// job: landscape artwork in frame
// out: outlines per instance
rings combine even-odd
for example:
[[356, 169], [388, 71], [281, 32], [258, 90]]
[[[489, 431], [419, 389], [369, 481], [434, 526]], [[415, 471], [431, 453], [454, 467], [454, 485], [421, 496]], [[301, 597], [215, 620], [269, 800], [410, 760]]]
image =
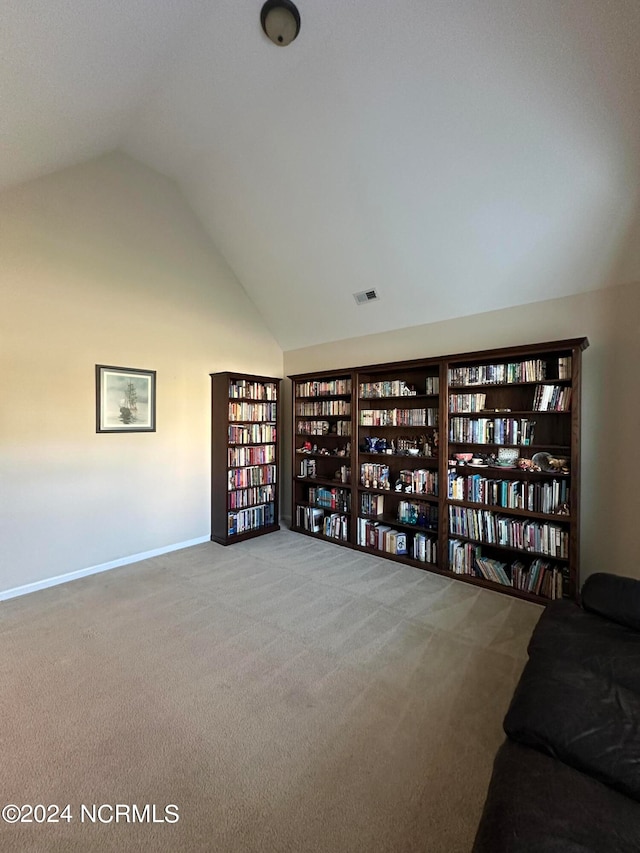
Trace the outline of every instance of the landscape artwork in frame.
[[156, 371], [116, 367], [96, 364], [96, 392], [97, 432], [155, 432], [155, 397]]

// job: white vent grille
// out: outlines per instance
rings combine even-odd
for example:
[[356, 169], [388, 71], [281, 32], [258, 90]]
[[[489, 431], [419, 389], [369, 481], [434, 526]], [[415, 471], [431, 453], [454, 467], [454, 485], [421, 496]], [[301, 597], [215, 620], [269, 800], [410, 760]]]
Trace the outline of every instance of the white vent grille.
[[377, 292], [374, 290], [367, 290], [353, 294], [355, 299], [356, 303], [360, 305], [365, 304], [369, 302], [378, 300], [379, 298]]

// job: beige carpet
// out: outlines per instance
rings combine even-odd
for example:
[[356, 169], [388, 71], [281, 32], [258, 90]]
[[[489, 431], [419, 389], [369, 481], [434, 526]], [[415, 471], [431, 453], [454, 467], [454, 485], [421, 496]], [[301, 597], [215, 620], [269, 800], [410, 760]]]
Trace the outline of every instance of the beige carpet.
[[[0, 774], [2, 803], [71, 804], [72, 822], [0, 825], [0, 848], [4, 851], [180, 851], [328, 853], [469, 852], [483, 802], [494, 753], [502, 739], [501, 721], [524, 662], [526, 644], [541, 609], [535, 605], [283, 531], [230, 547], [205, 544], [0, 604], [1, 676]], [[108, 806], [100, 813], [107, 820], [114, 804], [157, 804], [156, 818], [168, 803], [179, 806], [178, 823], [80, 822], [80, 804]]]

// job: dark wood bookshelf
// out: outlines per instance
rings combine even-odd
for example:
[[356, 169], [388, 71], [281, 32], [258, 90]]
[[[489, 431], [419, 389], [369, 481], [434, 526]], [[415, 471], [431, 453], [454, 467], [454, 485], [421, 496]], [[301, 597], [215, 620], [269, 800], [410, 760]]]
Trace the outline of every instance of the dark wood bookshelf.
[[[588, 342], [585, 337], [440, 356], [303, 374], [292, 376], [294, 446], [305, 440], [330, 448], [350, 442], [350, 458], [314, 453], [319, 469], [317, 479], [296, 477], [301, 453], [294, 447], [293, 462], [292, 528], [308, 535], [519, 598], [544, 604], [549, 598], [485, 578], [477, 564], [462, 567], [450, 563], [450, 540], [481, 547], [482, 560], [499, 558], [509, 578], [514, 559], [529, 570], [536, 559], [557, 570], [553, 577], [562, 578], [563, 594], [574, 598], [579, 592], [581, 359]], [[449, 507], [461, 507], [543, 525], [559, 526], [568, 535], [568, 556], [564, 558], [473, 539], [453, 533], [449, 524]], [[452, 472], [459, 478], [477, 474], [493, 481], [546, 484], [556, 480], [569, 484], [568, 514], [544, 513], [450, 498], [448, 474]], [[308, 487], [313, 484], [352, 490], [350, 507], [346, 542], [302, 529], [296, 525], [296, 507], [308, 500]], [[449, 429], [452, 418], [496, 420], [523, 419], [536, 423], [531, 443], [477, 442], [454, 439]], [[351, 437], [331, 435], [302, 435], [296, 431], [300, 420], [345, 420], [347, 416], [296, 416], [296, 403], [330, 398], [350, 401]], [[501, 450], [517, 451], [519, 457], [529, 460], [539, 451], [567, 459], [569, 471], [545, 471], [493, 465]], [[395, 554], [359, 542], [359, 531], [368, 531], [367, 524], [377, 523], [406, 534], [408, 554]], [[436, 424], [361, 424], [361, 411], [395, 412], [396, 422], [404, 409], [437, 409]], [[401, 471], [438, 473], [437, 495], [395, 489]], [[438, 517], [438, 529], [398, 521], [398, 502], [427, 504]], [[547, 385], [571, 390], [567, 409], [538, 409], [537, 387]], [[302, 395], [299, 390], [303, 383], [328, 383], [338, 379], [350, 379], [351, 394]], [[413, 558], [413, 538], [418, 531], [437, 543], [437, 560], [433, 563]], [[363, 466], [388, 466], [389, 488], [368, 486], [362, 479]], [[480, 411], [450, 411], [451, 396], [470, 395], [484, 404]], [[468, 450], [488, 460], [487, 466], [451, 464], [454, 453]], [[493, 376], [499, 375], [520, 376], [519, 381], [449, 382], [453, 376]], [[361, 500], [365, 495], [384, 496], [381, 513], [365, 514]], [[342, 465], [351, 467], [351, 483], [336, 483], [331, 472]], [[424, 487], [427, 474], [409, 478], [414, 487]], [[377, 471], [374, 480], [386, 476], [385, 469], [367, 467], [366, 472]], [[409, 455], [405, 450], [410, 444], [419, 449], [419, 455]], [[511, 426], [526, 435], [523, 423]], [[560, 391], [545, 398], [564, 399]], [[428, 443], [432, 455], [421, 453]], [[455, 408], [469, 404], [457, 399]], [[454, 544], [452, 554], [459, 556]]]
[[[212, 389], [211, 507], [211, 541], [227, 545], [279, 530], [279, 504], [280, 472], [279, 461], [280, 419], [280, 379], [258, 375], [229, 372], [211, 373]], [[269, 440], [238, 441], [230, 438], [233, 427], [255, 427], [269, 431]], [[249, 411], [238, 417], [233, 414], [231, 403], [241, 406], [264, 408], [264, 418], [249, 417]], [[250, 454], [260, 450], [264, 451], [266, 461], [258, 461], [259, 453], [253, 462], [241, 457], [244, 449]], [[253, 393], [236, 395], [237, 389], [252, 389]], [[233, 506], [234, 498], [240, 502], [240, 506]], [[254, 478], [263, 482], [249, 482]]]

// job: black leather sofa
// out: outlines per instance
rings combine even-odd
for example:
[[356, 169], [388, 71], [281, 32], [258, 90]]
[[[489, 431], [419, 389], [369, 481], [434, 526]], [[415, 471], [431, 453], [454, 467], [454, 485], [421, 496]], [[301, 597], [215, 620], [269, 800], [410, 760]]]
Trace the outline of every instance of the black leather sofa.
[[590, 577], [582, 589], [581, 606], [565, 599], [547, 605], [528, 644], [529, 657], [503, 723], [507, 738], [497, 753], [485, 805], [472, 853], [640, 853], [640, 581], [601, 572]]

